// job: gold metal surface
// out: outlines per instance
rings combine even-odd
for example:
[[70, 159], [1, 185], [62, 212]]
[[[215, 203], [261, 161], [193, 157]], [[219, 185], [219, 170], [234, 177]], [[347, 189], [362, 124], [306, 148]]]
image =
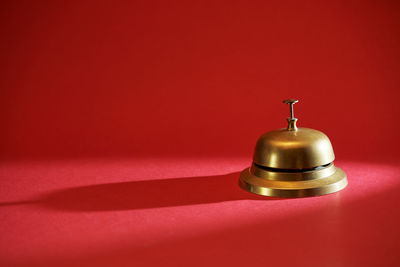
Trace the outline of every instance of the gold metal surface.
[[274, 181], [260, 178], [251, 174], [249, 168], [245, 169], [240, 175], [239, 185], [246, 190], [253, 193], [266, 196], [287, 198], [304, 197], [322, 195], [336, 192], [346, 187], [347, 181], [344, 171], [336, 167], [335, 171], [332, 175], [313, 180], [299, 181]]
[[291, 169], [298, 169], [311, 168], [331, 163], [335, 158], [331, 143], [328, 137], [323, 133], [314, 129], [304, 128], [299, 128], [295, 131], [290, 131], [286, 129], [279, 129], [268, 132], [262, 135], [258, 140], [256, 144], [253, 160], [256, 164], [263, 166], [272, 168]]
[[290, 104], [290, 116], [287, 120], [289, 126], [285, 129], [279, 129], [265, 133], [260, 137], [256, 143], [252, 166], [242, 171], [239, 180], [239, 185], [244, 189], [250, 192], [266, 196], [281, 197], [300, 197], [321, 195], [335, 192], [344, 188], [347, 184], [347, 180], [346, 175], [343, 170], [334, 166], [333, 162], [335, 158], [332, 146], [328, 137], [323, 133], [314, 129], [304, 128], [297, 128], [296, 123], [298, 119], [294, 117], [293, 106], [299, 100], [291, 99], [282, 102]]

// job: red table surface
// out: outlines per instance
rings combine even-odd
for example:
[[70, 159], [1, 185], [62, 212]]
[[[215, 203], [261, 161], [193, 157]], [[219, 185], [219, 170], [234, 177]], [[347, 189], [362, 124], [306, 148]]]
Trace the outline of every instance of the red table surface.
[[237, 186], [238, 172], [249, 164], [249, 160], [237, 158], [183, 159], [151, 159], [78, 160], [65, 160], [41, 162], [11, 162], [1, 167], [0, 193], [1, 199], [0, 228], [2, 232], [0, 240], [0, 265], [5, 266], [232, 266], [264, 266], [268, 265], [291, 266], [399, 266], [400, 183], [398, 164], [349, 161], [338, 161], [337, 165], [343, 168], [348, 175], [349, 185], [343, 191], [325, 196], [295, 199], [276, 199], [257, 196], [244, 191]]
[[[400, 202], [399, 188], [400, 8], [400, 1], [316, 1], [241, 1], [164, 1], [158, 0], [136, 1], [2, 1], [0, 14], [0, 266], [377, 266], [399, 266]], [[263, 132], [285, 126], [289, 111], [282, 99], [297, 98], [301, 101], [294, 107], [299, 126], [321, 130], [330, 137], [337, 159], [335, 163], [348, 174], [349, 184], [345, 190], [331, 195], [298, 199], [274, 199], [256, 196], [241, 190], [237, 185], [238, 173], [250, 164], [255, 141]]]

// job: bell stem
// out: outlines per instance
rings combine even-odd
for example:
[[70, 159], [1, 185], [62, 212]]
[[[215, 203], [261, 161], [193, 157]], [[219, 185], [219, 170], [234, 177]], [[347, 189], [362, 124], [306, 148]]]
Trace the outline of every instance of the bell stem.
[[295, 103], [290, 103], [290, 119], [293, 119], [294, 117], [293, 104]]

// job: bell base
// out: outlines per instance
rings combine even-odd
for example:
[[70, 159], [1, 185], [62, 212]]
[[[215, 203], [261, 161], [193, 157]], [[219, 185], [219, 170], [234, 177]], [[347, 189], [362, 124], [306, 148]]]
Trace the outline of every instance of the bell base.
[[285, 198], [294, 198], [316, 196], [333, 193], [344, 189], [348, 184], [346, 175], [344, 171], [334, 165], [335, 172], [328, 176], [312, 180], [296, 181], [284, 181], [270, 180], [256, 176], [251, 173], [251, 167], [247, 168], [241, 172], [239, 180], [239, 186], [249, 192], [265, 196]]

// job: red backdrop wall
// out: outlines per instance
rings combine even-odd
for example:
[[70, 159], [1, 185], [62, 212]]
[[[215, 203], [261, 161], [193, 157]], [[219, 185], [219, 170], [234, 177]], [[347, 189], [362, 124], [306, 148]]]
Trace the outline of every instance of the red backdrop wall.
[[399, 128], [398, 117], [400, 54], [400, 6], [398, 1], [12, 1], [3, 3], [0, 12], [0, 28], [2, 41], [0, 45], [0, 113], [1, 119], [0, 146], [2, 157], [121, 156], [200, 156], [251, 155], [256, 138], [265, 131], [285, 126], [288, 109], [280, 100], [291, 97], [301, 99], [294, 109], [300, 125], [318, 129], [326, 132], [333, 142], [337, 157], [345, 158], [395, 154]]

